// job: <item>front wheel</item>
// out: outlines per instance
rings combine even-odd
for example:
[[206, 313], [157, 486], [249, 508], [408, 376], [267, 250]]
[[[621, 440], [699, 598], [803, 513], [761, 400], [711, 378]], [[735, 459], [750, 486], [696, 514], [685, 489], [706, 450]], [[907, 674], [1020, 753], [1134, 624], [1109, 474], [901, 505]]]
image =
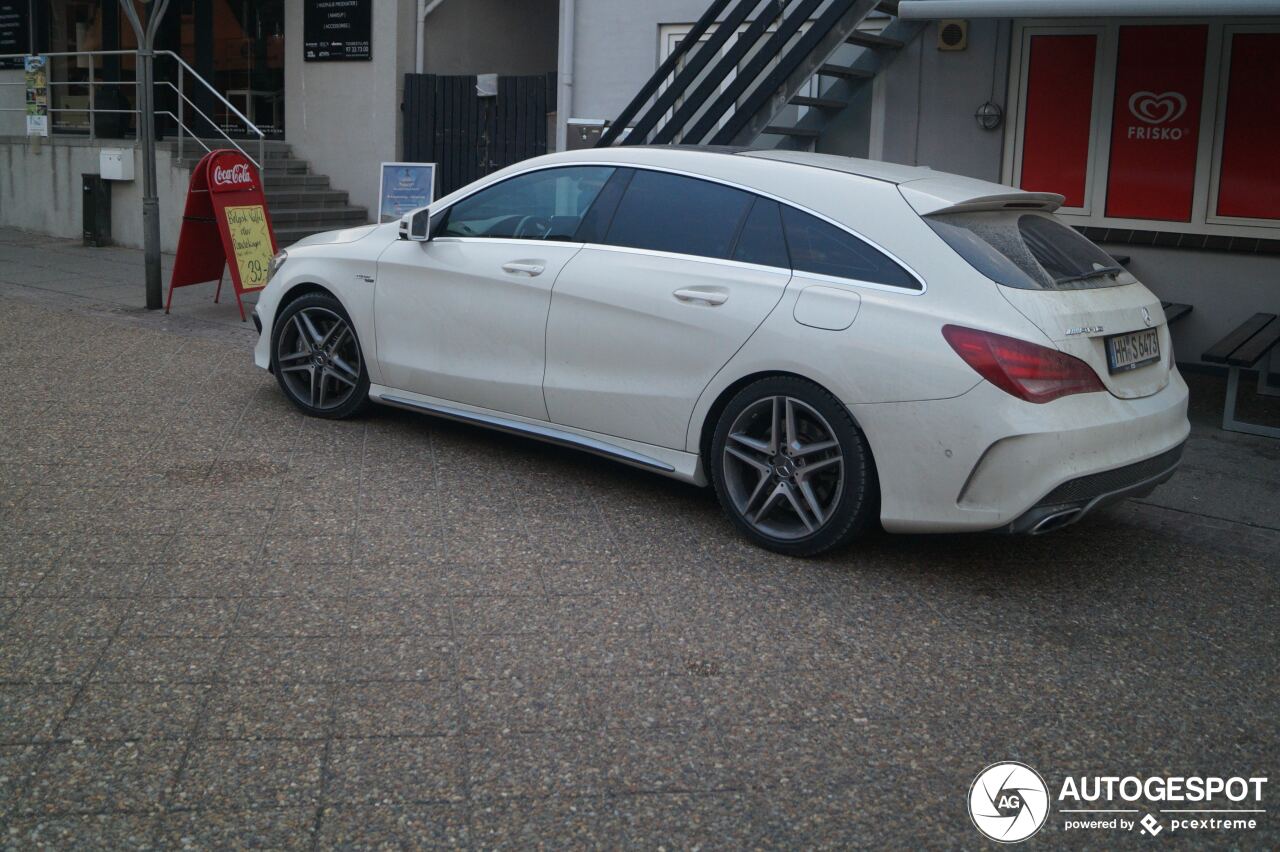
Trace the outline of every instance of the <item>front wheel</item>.
[[327, 294], [316, 293], [303, 296], [288, 304], [274, 323], [271, 350], [272, 370], [286, 396], [307, 415], [332, 419], [344, 418], [355, 414], [367, 404], [370, 383], [357, 336], [347, 315], [338, 301]]
[[733, 397], [720, 416], [713, 439], [708, 467], [721, 505], [735, 525], [757, 544], [777, 552], [795, 556], [811, 556], [847, 544], [873, 521], [877, 512], [878, 484], [869, 448], [847, 409], [824, 389], [806, 380], [792, 377], [771, 377], [752, 383]]

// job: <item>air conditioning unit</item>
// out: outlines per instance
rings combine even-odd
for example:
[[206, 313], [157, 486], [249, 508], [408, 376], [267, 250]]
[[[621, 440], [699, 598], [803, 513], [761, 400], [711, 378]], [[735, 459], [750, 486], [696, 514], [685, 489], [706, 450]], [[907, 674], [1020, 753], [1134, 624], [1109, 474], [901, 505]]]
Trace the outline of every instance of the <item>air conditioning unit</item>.
[[964, 51], [967, 47], [968, 21], [961, 19], [944, 19], [939, 21], [937, 49], [941, 51]]

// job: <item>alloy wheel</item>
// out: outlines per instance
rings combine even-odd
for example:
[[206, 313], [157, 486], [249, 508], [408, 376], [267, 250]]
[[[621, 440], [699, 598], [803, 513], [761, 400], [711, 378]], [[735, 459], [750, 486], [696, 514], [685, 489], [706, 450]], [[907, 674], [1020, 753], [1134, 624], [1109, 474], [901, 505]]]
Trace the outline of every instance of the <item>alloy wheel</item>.
[[727, 492], [738, 514], [758, 532], [782, 541], [808, 537], [822, 528], [835, 512], [843, 491], [844, 457], [836, 434], [825, 418], [809, 404], [790, 396], [765, 396], [742, 410], [729, 429], [721, 461]]
[[294, 314], [279, 335], [277, 345], [277, 362], [281, 380], [299, 401], [317, 411], [327, 411], [339, 408], [348, 402], [357, 390], [360, 381], [362, 366], [359, 346], [346, 319], [333, 311], [322, 307], [306, 307]]

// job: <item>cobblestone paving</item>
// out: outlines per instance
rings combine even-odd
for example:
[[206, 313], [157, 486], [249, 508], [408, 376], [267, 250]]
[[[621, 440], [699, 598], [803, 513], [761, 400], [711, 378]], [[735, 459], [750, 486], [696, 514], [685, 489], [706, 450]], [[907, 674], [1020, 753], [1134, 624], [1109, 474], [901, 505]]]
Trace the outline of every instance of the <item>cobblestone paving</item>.
[[[135, 322], [0, 297], [0, 837], [12, 848], [323, 848], [391, 845], [752, 847], [925, 847], [978, 845], [963, 804], [973, 776], [993, 760], [1021, 759], [1053, 779], [1072, 773], [1276, 774], [1277, 533], [1136, 503], [1046, 538], [875, 536], [857, 549], [819, 562], [792, 561], [748, 547], [734, 536], [708, 493], [567, 451], [384, 409], [344, 424], [303, 419], [292, 410], [241, 342], [148, 330]], [[1243, 846], [1276, 845], [1280, 820], [1272, 813]], [[1280, 474], [1278, 455], [1263, 448], [1251, 464]], [[1052, 817], [1041, 839], [1064, 841]]]

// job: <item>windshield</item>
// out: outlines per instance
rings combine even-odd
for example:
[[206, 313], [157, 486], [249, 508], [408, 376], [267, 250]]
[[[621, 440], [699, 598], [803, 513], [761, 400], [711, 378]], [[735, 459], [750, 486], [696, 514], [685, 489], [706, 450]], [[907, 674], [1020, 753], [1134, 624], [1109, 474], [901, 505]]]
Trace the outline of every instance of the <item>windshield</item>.
[[930, 227], [975, 269], [999, 284], [1022, 289], [1068, 290], [1108, 287], [1132, 283], [1136, 280], [1108, 254], [1073, 229], [1048, 214], [1005, 211], [985, 211], [943, 214], [924, 218]]

